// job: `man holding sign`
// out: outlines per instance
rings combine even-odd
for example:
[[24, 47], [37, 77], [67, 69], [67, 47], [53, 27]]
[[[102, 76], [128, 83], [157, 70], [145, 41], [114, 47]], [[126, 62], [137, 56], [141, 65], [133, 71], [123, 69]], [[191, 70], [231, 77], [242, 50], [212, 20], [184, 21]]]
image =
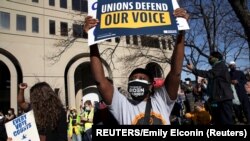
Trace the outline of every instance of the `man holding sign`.
[[[171, 69], [165, 80], [164, 84], [161, 88], [153, 89], [153, 77], [151, 73], [147, 70], [142, 68], [138, 68], [133, 71], [129, 76], [128, 90], [131, 95], [133, 99], [132, 101], [129, 100], [116, 89], [105, 77], [103, 68], [97, 44], [91, 45], [90, 48], [90, 57], [92, 73], [96, 81], [96, 84], [105, 102], [109, 107], [110, 110], [119, 123], [123, 125], [169, 125], [170, 121], [169, 117], [176, 99], [177, 97], [177, 92], [179, 87], [182, 68], [184, 55], [184, 45], [185, 31], [179, 31], [179, 34], [177, 36], [176, 45], [173, 52], [172, 56], [171, 65]], [[95, 19], [88, 15], [85, 20], [86, 23], [84, 27], [85, 32], [88, 32], [90, 28], [95, 27], [99, 21]], [[182, 17], [187, 20], [189, 16], [185, 10], [181, 8], [177, 8], [174, 12], [174, 16], [178, 17]]]

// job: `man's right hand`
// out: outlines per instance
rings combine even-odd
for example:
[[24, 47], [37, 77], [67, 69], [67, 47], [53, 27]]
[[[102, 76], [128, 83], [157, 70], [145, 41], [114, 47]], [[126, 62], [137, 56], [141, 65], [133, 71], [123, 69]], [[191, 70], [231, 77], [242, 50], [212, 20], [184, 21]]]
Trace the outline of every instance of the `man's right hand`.
[[97, 25], [98, 22], [99, 24], [99, 20], [97, 19], [95, 19], [91, 16], [87, 16], [85, 19], [85, 23], [83, 28], [86, 33], [88, 33], [88, 30]]
[[173, 14], [174, 14], [175, 17], [181, 17], [186, 19], [187, 20], [188, 20], [190, 16], [184, 8], [178, 8], [176, 9], [175, 9]]
[[20, 89], [26, 89], [28, 87], [27, 83], [20, 83], [19, 86]]

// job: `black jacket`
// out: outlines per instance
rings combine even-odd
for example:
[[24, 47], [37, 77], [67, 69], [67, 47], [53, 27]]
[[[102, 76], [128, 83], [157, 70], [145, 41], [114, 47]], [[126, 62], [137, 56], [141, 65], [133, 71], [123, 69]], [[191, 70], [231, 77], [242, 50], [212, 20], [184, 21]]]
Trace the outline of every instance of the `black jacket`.
[[242, 96], [243, 95], [247, 95], [247, 93], [244, 86], [246, 83], [247, 82], [246, 77], [244, 73], [245, 72], [243, 72], [239, 70], [231, 70], [230, 72], [231, 80], [236, 80], [239, 82], [235, 85], [234, 86], [238, 95], [239, 97], [239, 94], [241, 98]]
[[233, 92], [231, 88], [231, 81], [229, 72], [227, 67], [224, 61], [220, 61], [214, 65], [213, 66], [211, 70], [206, 71], [195, 69], [192, 71], [195, 75], [209, 79], [208, 80], [208, 82], [207, 93], [210, 98], [211, 101], [214, 102], [220, 102], [233, 99]]

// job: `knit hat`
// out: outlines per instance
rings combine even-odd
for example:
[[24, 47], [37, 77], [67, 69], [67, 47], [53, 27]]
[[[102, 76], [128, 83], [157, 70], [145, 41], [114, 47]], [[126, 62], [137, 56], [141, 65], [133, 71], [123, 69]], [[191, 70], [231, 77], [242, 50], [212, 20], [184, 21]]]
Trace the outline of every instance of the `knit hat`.
[[140, 73], [144, 74], [148, 76], [150, 80], [150, 82], [153, 82], [154, 80], [154, 78], [151, 72], [146, 69], [142, 68], [137, 68], [133, 70], [129, 76], [129, 78], [133, 75], [139, 73]]
[[234, 61], [230, 61], [229, 65], [236, 65], [236, 63]]

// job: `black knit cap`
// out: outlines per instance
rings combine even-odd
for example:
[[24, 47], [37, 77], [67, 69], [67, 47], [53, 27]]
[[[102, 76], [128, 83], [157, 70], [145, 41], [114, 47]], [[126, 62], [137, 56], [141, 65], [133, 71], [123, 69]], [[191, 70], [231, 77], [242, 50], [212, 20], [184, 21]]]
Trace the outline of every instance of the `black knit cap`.
[[220, 60], [224, 59], [223, 58], [223, 56], [220, 52], [214, 51], [215, 52], [211, 52], [210, 55], [211, 56], [212, 56]]
[[142, 68], [137, 68], [133, 70], [129, 76], [129, 78], [133, 75], [139, 73], [141, 73], [147, 75], [149, 78], [150, 82], [153, 82], [154, 80], [154, 78], [152, 74], [149, 70]]

